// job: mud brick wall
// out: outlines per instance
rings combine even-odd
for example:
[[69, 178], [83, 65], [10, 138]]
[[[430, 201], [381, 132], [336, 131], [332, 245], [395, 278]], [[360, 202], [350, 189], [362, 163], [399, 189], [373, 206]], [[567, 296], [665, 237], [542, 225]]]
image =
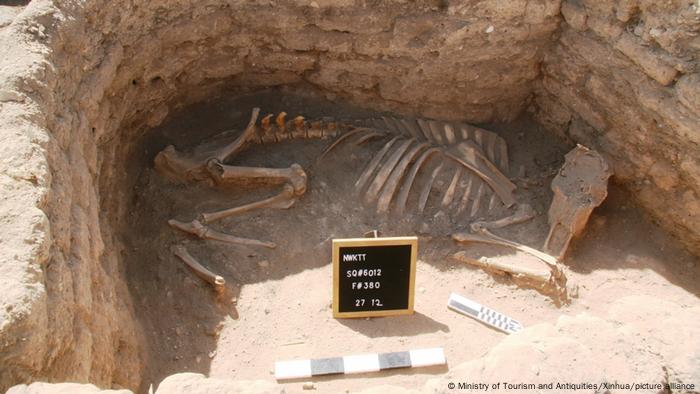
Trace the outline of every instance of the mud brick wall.
[[567, 0], [560, 5], [564, 21], [557, 41], [546, 54], [542, 67], [542, 77], [536, 89], [537, 117], [544, 125], [574, 141], [596, 148], [605, 154], [613, 166], [615, 180], [627, 186], [654, 218], [696, 251], [700, 250], [700, 66], [700, 3], [688, 1], [615, 0]]

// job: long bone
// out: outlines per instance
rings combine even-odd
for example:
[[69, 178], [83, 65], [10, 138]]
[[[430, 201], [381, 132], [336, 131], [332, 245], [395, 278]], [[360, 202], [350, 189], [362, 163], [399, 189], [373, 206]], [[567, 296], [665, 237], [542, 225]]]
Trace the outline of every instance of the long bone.
[[477, 234], [463, 233], [452, 234], [452, 239], [460, 243], [483, 243], [509, 247], [523, 252], [532, 255], [551, 267], [553, 269], [560, 271], [558, 260], [553, 256], [547, 254], [525, 245], [499, 237], [489, 231], [485, 228], [481, 227], [476, 222], [472, 224], [472, 229]]
[[183, 245], [175, 245], [172, 250], [175, 255], [179, 258], [198, 276], [213, 286], [217, 292], [221, 292], [224, 290], [225, 280], [222, 276], [214, 274], [198, 262], [187, 250]]
[[252, 246], [259, 246], [269, 248], [275, 248], [276, 244], [271, 242], [267, 242], [253, 239], [241, 238], [216, 231], [204, 225], [199, 220], [194, 220], [188, 223], [183, 222], [172, 219], [168, 221], [170, 226], [177, 229], [194, 235], [202, 239], [215, 240], [228, 243]]
[[478, 223], [472, 223], [472, 230], [479, 234], [460, 233], [452, 236], [455, 241], [462, 243], [483, 243], [512, 248], [533, 256], [547, 265], [550, 270], [528, 268], [491, 259], [471, 259], [466, 252], [459, 252], [453, 255], [455, 259], [487, 269], [510, 274], [517, 278], [536, 283], [537, 288], [549, 294], [554, 294], [555, 300], [567, 302], [569, 298], [568, 291], [566, 284], [567, 280], [562, 267], [555, 257], [539, 251], [531, 247], [496, 236]]
[[267, 208], [285, 209], [289, 208], [295, 203], [299, 196], [295, 193], [294, 189], [291, 185], [286, 184], [282, 192], [275, 196], [262, 200], [244, 205], [214, 212], [201, 214], [200, 222], [205, 223], [209, 223], [228, 217], [251, 211], [256, 209]]
[[209, 161], [207, 166], [211, 176], [217, 184], [230, 184], [241, 185], [253, 183], [273, 185], [288, 184], [292, 186], [296, 194], [300, 196], [306, 192], [307, 176], [302, 167], [295, 163], [286, 168], [247, 167], [226, 165], [213, 159]]
[[502, 228], [508, 226], [525, 222], [530, 220], [535, 217], [536, 214], [532, 207], [528, 204], [518, 204], [516, 211], [512, 215], [493, 221], [479, 221], [471, 223], [473, 228], [481, 228], [489, 230]]
[[463, 262], [482, 268], [488, 271], [493, 271], [504, 272], [520, 278], [524, 278], [540, 284], [547, 284], [553, 280], [552, 272], [549, 270], [524, 267], [518, 266], [518, 265], [483, 257], [478, 259], [475, 259], [469, 256], [465, 251], [455, 253], [452, 257], [457, 260]]

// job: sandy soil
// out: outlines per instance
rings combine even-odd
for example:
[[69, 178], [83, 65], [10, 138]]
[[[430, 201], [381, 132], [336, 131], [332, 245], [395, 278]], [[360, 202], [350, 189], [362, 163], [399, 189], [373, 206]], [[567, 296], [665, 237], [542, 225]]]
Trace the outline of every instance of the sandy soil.
[[[224, 129], [244, 127], [253, 106], [262, 106], [263, 113], [283, 111], [314, 117], [358, 118], [374, 115], [310, 95], [293, 95], [283, 91], [270, 91], [234, 99], [218, 99], [183, 110], [144, 138], [141, 151], [135, 152], [128, 171], [139, 178], [133, 192], [132, 231], [125, 235], [129, 246], [125, 251], [130, 289], [134, 296], [139, 319], [149, 339], [146, 387], [176, 372], [191, 371], [228, 379], [275, 379], [271, 374], [275, 360], [325, 357], [370, 352], [384, 352], [443, 346], [450, 366], [482, 356], [505, 335], [446, 309], [448, 295], [454, 291], [513, 317], [527, 326], [542, 322], [553, 322], [562, 314], [603, 311], [609, 302], [627, 295], [651, 295], [684, 305], [699, 305], [698, 259], [685, 253], [634, 206], [626, 193], [613, 184], [607, 201], [594, 212], [584, 237], [574, 243], [573, 253], [565, 262], [571, 269], [570, 280], [579, 284], [579, 297], [569, 305], [557, 306], [550, 298], [531, 289], [519, 288], [507, 278], [496, 278], [449, 258], [464, 247], [452, 243], [448, 234], [468, 228], [469, 218], [436, 208], [437, 197], [433, 197], [425, 214], [381, 217], [360, 202], [351, 186], [369, 157], [382, 145], [378, 142], [355, 148], [347, 146], [316, 165], [316, 158], [329, 141], [294, 141], [250, 148], [234, 161], [251, 166], [286, 167], [295, 162], [301, 164], [310, 176], [307, 194], [291, 209], [254, 212], [214, 224], [218, 230], [239, 236], [273, 241], [279, 245], [274, 251], [196, 240], [170, 229], [165, 221], [171, 218], [189, 221], [201, 212], [231, 207], [272, 195], [276, 189], [216, 190], [203, 185], [172, 185], [153, 171], [152, 160], [157, 152], [172, 142], [180, 149], [190, 148]], [[332, 319], [331, 312], [330, 238], [359, 236], [368, 229], [379, 229], [386, 235], [419, 235], [419, 256], [414, 316], [366, 319]], [[518, 201], [529, 201], [539, 214], [533, 221], [498, 231], [500, 235], [540, 248], [547, 232], [546, 210], [551, 197], [549, 183], [569, 147], [538, 129], [528, 118], [510, 124], [484, 125], [506, 138], [511, 154], [511, 178], [517, 178], [519, 166], [524, 166], [530, 185], [518, 191]], [[447, 366], [354, 376], [315, 379], [317, 390], [339, 392], [386, 384], [415, 388], [447, 371]], [[168, 249], [176, 243], [184, 244], [197, 259], [227, 280], [227, 293], [219, 299], [207, 284], [194, 277]], [[302, 391], [301, 382], [288, 382], [288, 392]], [[508, 253], [494, 248], [486, 253]]]

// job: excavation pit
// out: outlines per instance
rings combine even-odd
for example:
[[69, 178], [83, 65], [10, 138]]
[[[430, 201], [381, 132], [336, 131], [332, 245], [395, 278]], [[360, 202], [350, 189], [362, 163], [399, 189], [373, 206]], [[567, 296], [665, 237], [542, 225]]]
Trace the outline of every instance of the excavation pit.
[[[524, 264], [532, 256], [493, 246], [462, 246], [451, 241], [450, 235], [467, 229], [472, 220], [490, 217], [485, 206], [470, 220], [470, 212], [454, 213], [440, 204], [453, 173], [438, 180], [423, 214], [418, 214], [412, 204], [408, 214], [377, 214], [373, 205], [362, 202], [366, 188], [355, 189], [355, 180], [386, 140], [359, 145], [348, 142], [318, 162], [319, 156], [335, 139], [303, 139], [251, 145], [229, 162], [236, 165], [282, 168], [298, 162], [308, 175], [307, 192], [289, 209], [262, 209], [212, 223], [212, 229], [237, 236], [275, 242], [276, 248], [237, 246], [221, 242], [201, 240], [167, 226], [169, 218], [187, 222], [202, 212], [230, 208], [278, 194], [280, 187], [233, 187], [218, 189], [204, 183], [173, 184], [153, 167], [153, 157], [170, 143], [183, 152], [215, 138], [223, 130], [245, 128], [254, 106], [264, 108], [263, 113], [304, 114], [307, 118], [366, 119], [381, 115], [346, 104], [329, 102], [316, 92], [290, 87], [229, 98], [222, 98], [188, 107], [146, 135], [130, 162], [139, 162], [131, 212], [126, 239], [127, 282], [135, 301], [136, 314], [147, 335], [147, 373], [152, 383], [181, 371], [190, 371], [221, 379], [267, 380], [275, 361], [302, 358], [444, 346], [450, 364], [461, 364], [480, 357], [503, 338], [504, 334], [446, 309], [445, 304], [450, 292], [457, 292], [520, 320], [526, 326], [557, 319], [560, 314], [605, 313], [609, 304], [626, 293], [653, 295], [659, 288], [682, 296], [677, 285], [698, 294], [692, 278], [683, 276], [692, 256], [673, 264], [657, 251], [668, 247], [669, 240], [639, 215], [639, 208], [632, 205], [619, 206], [629, 197], [615, 185], [605, 206], [593, 216], [588, 235], [575, 245], [575, 254], [570, 260], [569, 282], [577, 284], [578, 298], [571, 304], [562, 304], [546, 294], [519, 286], [507, 277], [495, 277], [452, 259], [452, 254], [464, 249], [478, 256], [515, 258]], [[420, 235], [415, 315], [366, 319], [332, 319], [331, 238], [359, 237], [369, 229], [378, 229], [385, 235]], [[517, 193], [518, 200], [527, 201], [538, 213], [546, 212], [551, 196], [549, 185], [569, 146], [553, 138], [525, 116], [512, 123], [487, 125], [505, 139], [511, 148], [511, 168], [525, 167], [528, 185]], [[408, 388], [421, 386], [449, 372], [446, 367], [432, 367], [409, 373], [394, 371], [348, 379], [322, 378], [315, 385], [321, 391], [356, 390], [382, 383]], [[226, 292], [219, 296], [208, 283], [198, 278], [170, 251], [173, 244], [184, 244], [197, 259], [226, 280]], [[548, 232], [547, 215], [539, 214], [533, 221], [500, 229], [499, 234], [538, 247]], [[632, 243], [638, 248], [644, 243], [644, 262], [636, 268], [631, 261], [638, 261], [616, 245]], [[622, 272], [630, 278], [623, 289], [609, 282]], [[666, 278], [653, 271], [663, 264]], [[597, 271], [588, 267], [602, 265], [608, 269]], [[461, 196], [466, 185], [459, 185], [457, 195]], [[293, 390], [298, 388], [294, 381], [286, 383]], [[678, 257], [684, 252], [671, 246]], [[646, 289], [652, 282], [657, 290]]]
[[[541, 1], [504, 2], [387, 1], [368, 3], [342, 1], [236, 2], [135, 2], [128, 7], [96, 1], [68, 2], [33, 0], [0, 5], [0, 47], [7, 56], [0, 62], [0, 165], [2, 169], [0, 225], [0, 389], [35, 381], [94, 383], [102, 388], [128, 388], [141, 393], [171, 374], [194, 370], [226, 384], [247, 378], [270, 390], [301, 390], [299, 381], [277, 386], [269, 372], [275, 360], [324, 357], [444, 346], [449, 366], [314, 381], [322, 391], [359, 390], [385, 384], [421, 390], [444, 390], [448, 381], [480, 376], [483, 381], [641, 380], [659, 382], [697, 382], [698, 332], [688, 322], [698, 315], [698, 252], [700, 243], [698, 133], [697, 5], [688, 3]], [[517, 201], [533, 206], [535, 219], [495, 231], [501, 236], [540, 249], [546, 234], [551, 179], [576, 142], [601, 152], [613, 170], [608, 197], [564, 261], [568, 278], [579, 290], [566, 301], [518, 284], [508, 276], [494, 276], [452, 259], [453, 252], [466, 251], [473, 257], [527, 261], [528, 255], [491, 247], [458, 245], [450, 235], [467, 230], [473, 218], [441, 207], [454, 174], [446, 170], [437, 177], [424, 214], [418, 214], [416, 196], [409, 196], [406, 214], [379, 214], [352, 185], [386, 140], [344, 144], [319, 162], [317, 157], [332, 140], [298, 140], [254, 145], [234, 157], [232, 164], [284, 168], [298, 162], [308, 175], [307, 191], [290, 209], [253, 212], [215, 223], [220, 232], [277, 243], [275, 250], [234, 246], [197, 239], [169, 227], [168, 220], [190, 221], [202, 212], [230, 207], [274, 195], [278, 188], [252, 186], [217, 189], [202, 183], [172, 183], [154, 169], [154, 157], [170, 143], [185, 152], [228, 129], [243, 130], [255, 106], [265, 114], [301, 114], [308, 118], [364, 119], [382, 116], [420, 118], [477, 125], [504, 138], [510, 155], [507, 177], [517, 185]], [[337, 321], [331, 317], [330, 238], [358, 236], [375, 228], [388, 235], [420, 236], [415, 316]], [[453, 290], [518, 319], [529, 329], [511, 338], [446, 309], [445, 302]], [[226, 291], [218, 295], [171, 253], [174, 245], [181, 245], [226, 281]], [[204, 379], [179, 376], [197, 386], [208, 387]], [[431, 178], [426, 170], [415, 179], [418, 185]], [[175, 377], [166, 388], [187, 384]]]

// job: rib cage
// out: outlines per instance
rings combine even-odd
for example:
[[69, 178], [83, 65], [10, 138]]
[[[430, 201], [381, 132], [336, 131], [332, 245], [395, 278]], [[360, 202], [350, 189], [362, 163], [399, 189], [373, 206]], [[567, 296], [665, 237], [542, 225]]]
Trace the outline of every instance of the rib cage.
[[384, 138], [388, 140], [367, 165], [355, 184], [364, 196], [364, 202], [371, 204], [376, 203], [377, 213], [387, 213], [392, 206], [399, 215], [405, 211], [410, 192], [418, 188], [414, 183], [418, 175], [432, 162], [438, 162], [418, 194], [416, 210], [423, 213], [430, 195], [435, 192], [433, 180], [448, 171], [450, 181], [439, 200], [444, 208], [454, 208], [458, 214], [467, 213], [471, 218], [481, 213], [491, 213], [500, 206], [511, 207], [515, 202], [513, 195], [516, 186], [503, 174], [508, 172], [508, 150], [505, 141], [493, 132], [470, 125], [444, 122], [432, 120], [384, 117], [355, 121], [349, 133], [344, 133], [325, 150], [322, 157], [340, 144], [355, 139], [358, 145], [372, 138]]

